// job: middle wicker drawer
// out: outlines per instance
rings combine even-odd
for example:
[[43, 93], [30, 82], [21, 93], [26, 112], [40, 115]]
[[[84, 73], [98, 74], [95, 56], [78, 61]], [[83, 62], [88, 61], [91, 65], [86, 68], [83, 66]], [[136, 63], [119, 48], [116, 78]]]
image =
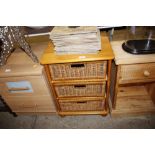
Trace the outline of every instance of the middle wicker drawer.
[[95, 96], [93, 97], [101, 96], [105, 96], [105, 88], [106, 82], [98, 83], [94, 84], [96, 83], [82, 84], [71, 84], [59, 85], [55, 86], [56, 93], [58, 97], [70, 97], [77, 96], [75, 97], [80, 96], [89, 96], [87, 97], [92, 96], [90, 97]]

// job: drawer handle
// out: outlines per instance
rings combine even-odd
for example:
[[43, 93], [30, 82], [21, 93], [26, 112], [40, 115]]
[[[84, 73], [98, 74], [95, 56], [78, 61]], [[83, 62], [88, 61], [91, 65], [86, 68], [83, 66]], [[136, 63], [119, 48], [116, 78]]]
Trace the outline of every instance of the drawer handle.
[[13, 88], [8, 88], [9, 91], [20, 91], [29, 90], [29, 87], [23, 87], [19, 88], [11, 87]]
[[74, 88], [86, 88], [86, 85], [74, 85]]
[[76, 68], [81, 67], [85, 67], [85, 65], [81, 63], [79, 64], [71, 64], [71, 68]]
[[144, 74], [145, 77], [149, 77], [150, 76], [150, 72], [147, 70], [145, 70], [143, 74]]
[[88, 102], [86, 101], [78, 101], [77, 104], [86, 104]]

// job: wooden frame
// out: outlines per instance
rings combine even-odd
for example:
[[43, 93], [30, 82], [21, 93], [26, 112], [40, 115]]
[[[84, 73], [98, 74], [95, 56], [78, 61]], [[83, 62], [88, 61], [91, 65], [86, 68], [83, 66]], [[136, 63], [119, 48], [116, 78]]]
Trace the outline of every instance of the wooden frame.
[[[52, 73], [50, 72], [49, 65], [44, 65], [45, 70], [47, 75], [47, 77], [50, 83], [52, 93], [54, 97], [57, 109], [58, 114], [62, 116], [69, 115], [82, 115], [87, 114], [85, 115], [92, 114], [96, 114], [103, 115], [103, 116], [107, 115], [109, 110], [109, 106], [107, 105], [109, 101], [108, 100], [107, 96], [109, 96], [109, 92], [110, 82], [109, 80], [108, 85], [106, 84], [106, 94], [107, 94], [105, 98], [105, 108], [104, 107], [103, 111], [77, 111], [73, 112], [71, 111], [69, 112], [65, 112], [61, 111], [61, 108], [59, 103], [59, 99], [61, 99], [65, 100], [66, 98], [67, 97], [62, 98], [58, 97], [58, 96], [55, 89], [55, 85], [63, 85], [72, 84], [76, 82], [81, 83], [82, 83], [86, 82], [87, 84], [90, 83], [97, 84], [95, 83], [107, 83], [108, 79], [110, 78], [111, 66], [111, 61], [109, 60], [107, 64], [107, 75], [106, 79], [88, 79], [88, 82], [86, 78], [83, 82], [82, 78], [81, 80], [67, 80], [67, 81], [63, 83], [62, 81], [53, 81], [52, 78]], [[80, 101], [82, 98], [88, 100], [99, 100], [104, 99], [104, 97], [91, 97], [84, 96], [80, 97]], [[76, 97], [69, 97], [70, 99], [74, 99]], [[77, 100], [78, 102], [79, 98], [78, 98], [74, 100]]]
[[[116, 88], [114, 90], [113, 107], [112, 116], [133, 116], [137, 115], [150, 114], [155, 113], [155, 105], [152, 104], [155, 103], [154, 95], [152, 94], [155, 94], [155, 79], [147, 80], [140, 78], [140, 80], [131, 80], [120, 82], [121, 76], [121, 66], [123, 65], [116, 65], [116, 80], [114, 88]], [[146, 65], [144, 64], [139, 64], [142, 65]], [[137, 66], [139, 65], [138, 63]], [[129, 66], [131, 65], [126, 65]]]
[[[50, 86], [51, 90], [52, 94], [53, 92], [54, 100], [56, 103], [57, 112], [59, 113], [60, 109], [60, 107], [58, 103], [57, 96], [53, 85]], [[52, 81], [52, 77], [50, 72], [49, 67], [48, 65], [44, 65], [45, 70], [47, 77], [49, 81]]]
[[[104, 44], [103, 46], [102, 44], [102, 49], [99, 53], [95, 54], [71, 55], [56, 55], [53, 49], [53, 46], [50, 42], [49, 44], [43, 55], [41, 59], [41, 62], [44, 66], [50, 85], [52, 93], [53, 93], [57, 109], [58, 114], [62, 116], [71, 115], [99, 114], [104, 116], [108, 114], [110, 110], [109, 109], [109, 97], [111, 72], [111, 66], [112, 60], [114, 57], [108, 38], [102, 33], [101, 37]], [[78, 79], [74, 78], [70, 79], [59, 79], [55, 80], [51, 77], [53, 77], [51, 70], [50, 72], [50, 65], [53, 64], [61, 64], [65, 65], [67, 62], [67, 64], [78, 63], [86, 63], [84, 62], [93, 63], [103, 62], [105, 61], [107, 62], [106, 67], [106, 76], [102, 78], [97, 77], [91, 78], [93, 77], [87, 78], [83, 77], [85, 78]], [[99, 97], [96, 96], [92, 97], [84, 96], [80, 96], [80, 98], [76, 96], [68, 97], [59, 97], [57, 93], [56, 94], [55, 86], [68, 85], [76, 84], [74, 83], [81, 84], [83, 83], [88, 84], [101, 84], [101, 83], [106, 85], [105, 96]], [[105, 100], [104, 109], [101, 111], [84, 111], [86, 110], [80, 111], [62, 111], [59, 102], [59, 100], [69, 100], [67, 99], [76, 101], [83, 100], [91, 101], [96, 100]], [[84, 59], [80, 59], [81, 56]]]

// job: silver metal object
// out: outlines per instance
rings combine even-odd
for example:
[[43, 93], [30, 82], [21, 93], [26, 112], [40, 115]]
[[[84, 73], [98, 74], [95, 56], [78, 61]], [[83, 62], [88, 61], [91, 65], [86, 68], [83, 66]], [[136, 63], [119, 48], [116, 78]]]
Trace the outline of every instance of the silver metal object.
[[0, 54], [0, 66], [5, 65], [8, 57], [9, 57], [12, 52], [16, 47], [17, 46], [21, 48], [25, 53], [31, 57], [33, 61], [37, 63], [39, 62], [37, 57], [36, 56], [32, 51], [30, 46], [29, 45], [26, 41], [22, 30], [22, 27], [16, 26], [1, 26], [0, 29], [0, 39], [2, 42], [2, 44]]

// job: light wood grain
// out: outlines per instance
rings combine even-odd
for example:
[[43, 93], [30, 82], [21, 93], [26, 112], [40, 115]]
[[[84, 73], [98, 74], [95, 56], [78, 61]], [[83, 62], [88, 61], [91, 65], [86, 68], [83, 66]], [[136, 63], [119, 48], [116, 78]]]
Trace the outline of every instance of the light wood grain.
[[51, 96], [45, 95], [43, 96], [35, 96], [27, 97], [23, 96], [9, 97], [3, 96], [5, 97], [3, 97], [9, 106], [12, 110], [14, 112], [55, 112], [55, 107], [53, 103], [52, 105], [52, 101], [50, 97]]
[[[22, 50], [18, 49], [15, 50], [9, 58], [6, 65], [0, 68], [0, 93], [8, 105], [14, 112], [22, 114], [27, 113], [25, 114], [31, 113], [35, 114], [42, 113], [55, 113], [56, 111], [53, 99], [49, 90], [48, 83], [42, 66], [39, 64], [34, 63]], [[20, 90], [17, 92], [11, 93], [9, 89], [6, 84], [8, 82], [19, 82], [22, 81], [29, 81], [32, 86], [33, 91], [31, 92], [20, 92]], [[47, 42], [43, 42], [41, 43], [37, 43], [31, 44], [32, 49], [36, 55], [37, 55], [39, 59], [43, 51], [47, 45]], [[20, 88], [18, 89], [22, 89], [24, 88]]]
[[81, 111], [67, 112], [60, 112], [58, 113], [62, 116], [75, 115], [101, 115], [106, 116], [108, 113], [108, 111], [102, 111], [104, 110], [100, 111]]
[[114, 108], [112, 112], [112, 116], [130, 116], [139, 115], [150, 114], [155, 113], [155, 108], [154, 101], [152, 93], [154, 92], [153, 87], [145, 87], [146, 83], [154, 82], [155, 80], [155, 54], [143, 55], [136, 55], [130, 54], [126, 52], [122, 49], [122, 44], [125, 40], [122, 40], [118, 41], [112, 41], [111, 44], [115, 57], [115, 62], [117, 66], [116, 77], [114, 100]]
[[66, 86], [64, 85], [72, 85], [76, 83], [79, 84], [98, 84], [105, 83], [107, 79], [108, 78], [104, 79], [84, 79], [76, 80], [78, 79], [72, 80], [64, 80], [50, 81], [50, 83], [56, 86], [62, 85]]
[[120, 73], [120, 77], [119, 82], [121, 84], [127, 83], [131, 83], [144, 82], [155, 81], [155, 63], [146, 63], [144, 64], [139, 64], [125, 65], [121, 65]]
[[125, 115], [131, 115], [136, 113], [139, 114], [143, 114], [155, 112], [155, 106], [152, 101], [145, 87], [143, 85], [141, 86], [119, 87], [118, 92], [118, 94], [116, 104], [116, 109], [112, 111], [113, 116], [114, 115], [116, 114]]
[[[44, 80], [42, 76], [41, 75], [39, 76], [32, 76], [20, 77], [16, 77], [2, 78], [0, 79], [1, 83], [0, 87], [1, 91], [1, 94], [4, 96], [26, 96], [28, 97], [36, 95], [48, 95], [50, 94], [48, 88], [47, 88]], [[7, 82], [22, 82], [20, 81], [25, 81], [30, 82], [30, 83], [32, 87], [32, 92], [24, 92], [19, 90], [18, 92], [14, 92], [10, 91], [8, 87], [7, 86]]]
[[141, 55], [135, 55], [125, 52], [122, 48], [122, 43], [126, 40], [121, 40], [123, 41], [112, 41], [111, 44], [115, 57], [115, 61], [117, 65], [125, 64], [144, 63], [155, 62], [155, 54]]
[[[23, 51], [20, 49], [16, 49], [11, 55], [8, 59], [7, 64], [1, 67], [0, 68], [0, 77], [7, 77], [12, 76], [10, 77], [17, 76], [36, 75], [40, 75], [42, 71], [42, 66], [38, 64], [33, 62], [29, 56]], [[31, 44], [32, 50], [36, 55], [38, 58], [39, 60], [43, 52], [47, 45], [47, 42], [42, 42], [44, 43], [39, 43], [39, 45], [36, 43]]]

